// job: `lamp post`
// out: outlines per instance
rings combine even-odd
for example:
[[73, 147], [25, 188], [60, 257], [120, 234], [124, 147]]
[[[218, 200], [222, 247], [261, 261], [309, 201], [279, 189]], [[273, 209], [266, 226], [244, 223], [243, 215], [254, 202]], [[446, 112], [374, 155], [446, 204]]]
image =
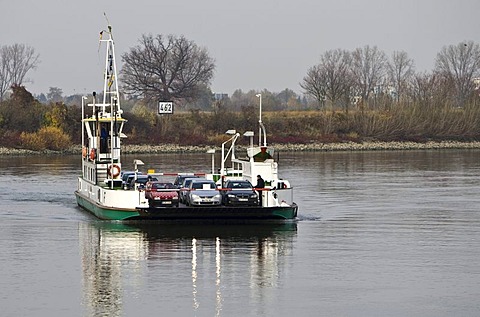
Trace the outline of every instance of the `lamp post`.
[[[134, 165], [135, 172], [134, 177], [134, 189], [137, 190], [138, 190], [137, 176], [138, 172], [138, 166], [144, 165], [143, 161], [139, 160], [140, 159], [136, 159], [133, 161]], [[142, 192], [138, 191], [138, 201], [139, 205], [141, 201], [141, 193]]]
[[259, 99], [259, 111], [260, 109], [259, 118], [259, 122], [262, 122], [262, 94], [260, 93], [255, 95], [257, 96], [256, 97], [260, 98]]
[[215, 169], [215, 149], [210, 149], [206, 151], [208, 152], [206, 153], [211, 154], [212, 161], [211, 165], [212, 175], [212, 178], [214, 173], [215, 175], [214, 167]]
[[[225, 163], [226, 159], [230, 153], [231, 151], [232, 155], [232, 159], [235, 159], [234, 146], [236, 139], [241, 135], [235, 131], [237, 130], [229, 130], [225, 132], [227, 133], [225, 134], [232, 135], [232, 137], [226, 141], [222, 143], [221, 152], [222, 157], [221, 166], [221, 176], [224, 176], [225, 170]], [[229, 142], [232, 141], [232, 144], [230, 148], [226, 154], [225, 153], [225, 144]]]
[[[87, 102], [87, 98], [86, 96], [82, 96], [81, 101], [82, 99], [82, 120], [85, 119], [85, 112], [84, 108]], [[84, 132], [84, 127], [85, 125], [82, 121], [82, 146], [85, 146], [84, 139], [85, 139]]]
[[255, 96], [259, 98], [259, 146], [262, 146], [262, 131], [263, 133], [263, 146], [267, 147], [266, 136], [266, 131], [264, 126], [262, 122], [262, 94], [260, 93]]
[[82, 158], [82, 174], [84, 178], [85, 176], [85, 169], [83, 168], [85, 163], [85, 158], [88, 157], [89, 153], [88, 150], [89, 152], [90, 143], [87, 148], [85, 145], [85, 122], [83, 121], [85, 118], [85, 106], [87, 101], [87, 97], [82, 95], [82, 138], [81, 136], [82, 152], [85, 147], [86, 155], [86, 156]]
[[259, 94], [255, 94], [257, 95], [255, 96], [259, 98], [259, 125], [260, 123], [259, 130], [259, 146], [261, 146], [262, 128], [261, 130], [262, 118], [262, 96], [260, 92]]
[[134, 165], [134, 169], [135, 173], [134, 175], [135, 183], [136, 183], [138, 171], [138, 166], [144, 165], [143, 161], [139, 160], [140, 159], [136, 159], [133, 161]]

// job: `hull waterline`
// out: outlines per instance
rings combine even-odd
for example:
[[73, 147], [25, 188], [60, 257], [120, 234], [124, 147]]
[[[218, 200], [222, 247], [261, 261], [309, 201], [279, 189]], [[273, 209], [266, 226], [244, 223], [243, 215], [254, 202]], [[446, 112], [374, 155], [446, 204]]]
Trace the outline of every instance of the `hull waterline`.
[[130, 209], [114, 207], [109, 207], [103, 206], [93, 201], [88, 198], [83, 196], [77, 191], [75, 191], [76, 199], [78, 205], [98, 218], [104, 220], [133, 220], [139, 217], [139, 212], [135, 209]]
[[200, 220], [287, 220], [296, 219], [298, 207], [295, 203], [294, 205], [286, 207], [228, 207], [224, 206], [212, 207], [205, 206], [199, 207], [182, 206], [178, 207], [154, 208], [138, 208], [141, 219], [171, 220], [180, 220], [184, 219], [193, 220], [197, 219]]
[[285, 207], [227, 207], [223, 206], [213, 207], [190, 207], [181, 205], [180, 207], [143, 208], [131, 209], [106, 207], [94, 202], [75, 191], [75, 193], [78, 205], [98, 218], [105, 220], [290, 220], [296, 218], [298, 209], [297, 205]]

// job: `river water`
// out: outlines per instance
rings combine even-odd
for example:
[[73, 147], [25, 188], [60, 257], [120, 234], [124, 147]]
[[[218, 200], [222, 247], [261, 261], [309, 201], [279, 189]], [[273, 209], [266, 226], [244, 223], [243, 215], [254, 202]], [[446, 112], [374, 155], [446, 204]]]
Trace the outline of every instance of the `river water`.
[[[295, 200], [299, 206], [299, 221], [282, 224], [157, 224], [151, 225], [110, 223], [97, 220], [76, 206], [73, 192], [80, 169], [79, 156], [0, 157], [0, 304], [0, 316], [357, 316], [478, 316], [480, 312], [480, 166], [478, 150], [434, 150], [430, 151], [299, 153], [280, 153], [280, 173], [295, 186]], [[197, 172], [210, 172], [212, 159], [209, 154], [128, 155], [122, 160], [127, 167], [137, 157], [156, 171], [173, 172], [188, 169]]]

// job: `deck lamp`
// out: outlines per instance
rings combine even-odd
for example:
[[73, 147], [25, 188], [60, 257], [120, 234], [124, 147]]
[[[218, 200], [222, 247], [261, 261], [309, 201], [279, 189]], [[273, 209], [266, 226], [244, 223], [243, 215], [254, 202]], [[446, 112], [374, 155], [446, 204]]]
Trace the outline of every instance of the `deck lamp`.
[[206, 153], [211, 154], [212, 160], [212, 167], [211, 165], [212, 171], [212, 175], [214, 174], [215, 158], [215, 149], [210, 149], [206, 151], [208, 152]]

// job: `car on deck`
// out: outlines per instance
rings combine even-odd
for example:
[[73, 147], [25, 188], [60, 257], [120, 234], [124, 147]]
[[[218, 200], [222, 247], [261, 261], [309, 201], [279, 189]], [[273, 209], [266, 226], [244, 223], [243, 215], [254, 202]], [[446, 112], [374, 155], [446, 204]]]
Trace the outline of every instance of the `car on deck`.
[[186, 201], [188, 193], [190, 190], [189, 188], [192, 181], [201, 179], [202, 180], [206, 180], [203, 178], [201, 178], [197, 176], [195, 176], [191, 177], [183, 178], [183, 182], [182, 183], [179, 187], [179, 196], [180, 202], [186, 204]]
[[177, 175], [173, 183], [177, 188], [181, 188], [181, 187], [183, 183], [186, 178], [201, 178], [201, 176], [200, 175], [196, 175], [192, 173], [188, 173], [184, 174], [181, 174]]
[[191, 182], [186, 192], [185, 201], [186, 206], [221, 206], [221, 195], [214, 181], [205, 179], [195, 179], [191, 181]]
[[179, 202], [178, 189], [170, 182], [150, 181], [145, 184], [145, 197], [148, 201], [150, 207], [163, 207], [172, 206], [179, 207]]
[[247, 180], [227, 180], [224, 185], [221, 191], [222, 199], [222, 203], [227, 206], [234, 206], [238, 205], [247, 206], [259, 206], [259, 197], [257, 193], [253, 188], [252, 184]]
[[[120, 176], [122, 180], [122, 184], [123, 186], [127, 186], [130, 180], [134, 177], [135, 171], [122, 171]], [[141, 172], [137, 172], [137, 175], [144, 174]], [[132, 177], [129, 179], [130, 175]]]
[[150, 181], [158, 181], [158, 179], [149, 175], [137, 175], [136, 179], [135, 180], [135, 175], [131, 175], [129, 176], [128, 177], [127, 184], [127, 188], [129, 189], [133, 189], [137, 188], [135, 187], [136, 183], [139, 189], [143, 189], [145, 188], [145, 184]]

